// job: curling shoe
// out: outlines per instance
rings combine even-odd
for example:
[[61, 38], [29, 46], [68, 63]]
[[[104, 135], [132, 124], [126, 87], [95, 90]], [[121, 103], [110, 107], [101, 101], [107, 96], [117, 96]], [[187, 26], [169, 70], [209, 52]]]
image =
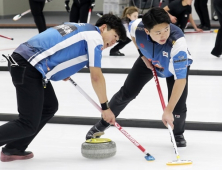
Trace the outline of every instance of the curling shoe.
[[125, 56], [125, 54], [124, 54], [119, 51], [112, 51], [111, 49], [110, 54], [110, 56]]
[[177, 147], [186, 147], [186, 141], [183, 135], [183, 134], [179, 135], [174, 135]]
[[23, 160], [30, 159], [34, 157], [33, 153], [29, 151], [21, 151], [17, 149], [9, 149], [5, 147], [2, 148], [1, 157], [1, 161], [4, 162], [8, 162], [16, 160]]
[[[98, 122], [90, 129], [86, 135], [86, 140], [93, 138], [93, 134], [99, 132], [104, 132], [107, 127], [108, 126], [104, 126], [101, 122], [100, 120], [99, 122]], [[99, 138], [98, 136], [97, 138]]]

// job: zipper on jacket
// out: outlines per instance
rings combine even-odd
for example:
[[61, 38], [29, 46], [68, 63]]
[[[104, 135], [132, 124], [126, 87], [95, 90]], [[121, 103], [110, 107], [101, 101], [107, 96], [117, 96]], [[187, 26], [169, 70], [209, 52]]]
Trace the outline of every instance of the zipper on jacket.
[[48, 59], [46, 59], [46, 66], [48, 71], [50, 71], [50, 69], [47, 64]]

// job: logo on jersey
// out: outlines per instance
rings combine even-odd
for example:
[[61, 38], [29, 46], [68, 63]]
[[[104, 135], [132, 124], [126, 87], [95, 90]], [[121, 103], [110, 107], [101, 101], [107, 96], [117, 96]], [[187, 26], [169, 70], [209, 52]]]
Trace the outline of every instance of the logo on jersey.
[[142, 43], [140, 43], [140, 45], [143, 49], [144, 48], [144, 44]]
[[142, 27], [137, 26], [136, 29], [136, 30], [143, 31], [144, 31], [144, 28]]
[[180, 115], [175, 115], [175, 118], [180, 118]]
[[54, 27], [53, 28], [57, 30], [62, 36], [64, 36], [76, 30], [78, 28], [74, 25], [70, 24], [67, 23], [65, 24]]
[[168, 52], [163, 51], [163, 56], [164, 56], [168, 58]]
[[172, 45], [176, 44], [175, 43], [175, 41], [172, 41]]
[[162, 72], [164, 71], [164, 67], [161, 65], [159, 61], [154, 61], [152, 62], [157, 71]]
[[182, 62], [188, 60], [183, 56], [178, 56], [178, 59], [180, 60], [175, 60], [174, 63]]

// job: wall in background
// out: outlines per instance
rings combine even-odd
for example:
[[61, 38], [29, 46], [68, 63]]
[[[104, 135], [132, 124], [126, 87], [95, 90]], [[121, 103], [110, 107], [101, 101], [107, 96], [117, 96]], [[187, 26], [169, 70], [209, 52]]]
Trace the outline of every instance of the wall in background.
[[[29, 9], [30, 9], [28, 0], [0, 0], [0, 16], [4, 16], [15, 15], [23, 12]], [[64, 1], [66, 0], [54, 0], [49, 3], [46, 4], [44, 8], [44, 11], [55, 11], [53, 12], [60, 11], [58, 12], [67, 11], [65, 10]], [[103, 7], [103, 0], [96, 0], [96, 5], [94, 9], [94, 11], [102, 11]], [[71, 7], [73, 0], [70, 0], [70, 7]]]
[[[29, 9], [29, 5], [28, 0], [0, 0], [0, 16], [8, 16], [12, 15], [12, 16], [23, 12]], [[64, 2], [64, 0], [53, 0], [53, 1], [45, 5], [44, 11], [51, 11], [55, 12], [58, 11], [60, 12], [65, 11]], [[103, 11], [103, 4], [104, 0], [96, 0], [96, 5], [94, 9], [94, 11]], [[193, 2], [192, 5], [192, 13], [194, 20], [199, 20], [199, 17], [198, 17], [193, 4], [194, 4], [194, 0]], [[208, 8], [210, 16], [211, 19], [211, 1], [209, 0], [208, 3]], [[70, 1], [70, 7], [73, 1], [71, 0]]]

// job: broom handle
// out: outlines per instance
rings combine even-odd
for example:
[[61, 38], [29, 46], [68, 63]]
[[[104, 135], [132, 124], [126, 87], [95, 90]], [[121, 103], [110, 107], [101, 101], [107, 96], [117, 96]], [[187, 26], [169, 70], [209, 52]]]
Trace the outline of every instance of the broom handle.
[[[162, 93], [162, 92], [159, 82], [157, 74], [155, 69], [154, 67], [152, 71], [156, 85], [158, 92], [161, 103], [163, 110], [166, 108], [164, 100]], [[171, 126], [167, 123], [167, 126], [170, 133], [171, 139], [172, 140], [174, 149], [177, 156], [177, 159], [181, 159], [180, 158], [177, 148], [175, 140]]]

